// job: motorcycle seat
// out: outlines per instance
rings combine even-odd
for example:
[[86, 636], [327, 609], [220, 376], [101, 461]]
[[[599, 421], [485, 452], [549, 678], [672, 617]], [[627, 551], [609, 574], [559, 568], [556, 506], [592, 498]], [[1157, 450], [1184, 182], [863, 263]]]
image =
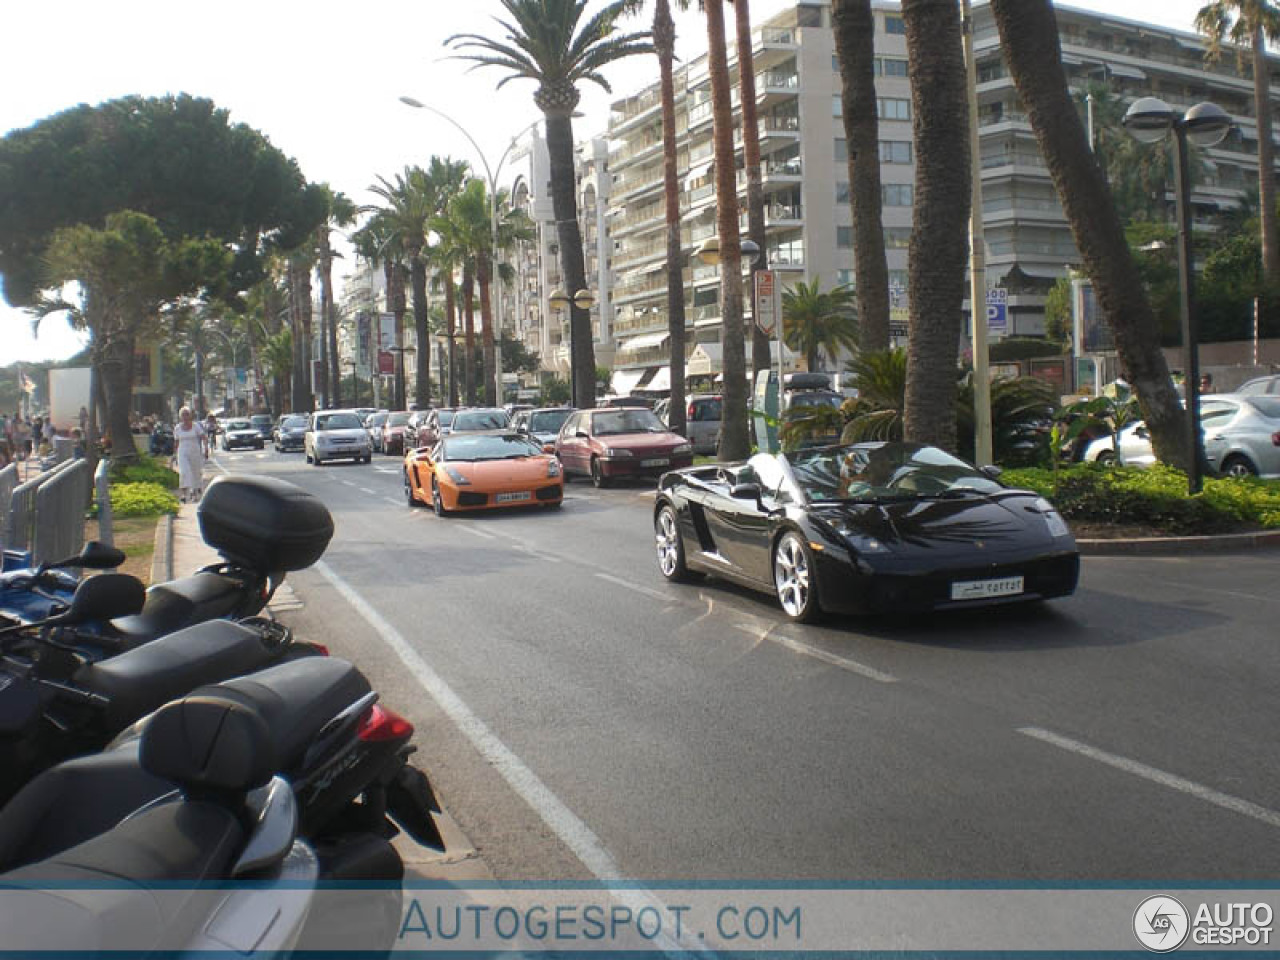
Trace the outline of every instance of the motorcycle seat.
[[106, 721], [113, 732], [201, 685], [214, 683], [257, 670], [278, 658], [279, 652], [265, 646], [258, 632], [230, 621], [214, 619], [158, 638], [113, 657], [80, 667], [73, 676], [74, 682], [82, 688], [109, 698]]
[[201, 572], [191, 576], [154, 585], [148, 589], [144, 606], [139, 614], [111, 620], [111, 626], [123, 636], [128, 643], [135, 644], [171, 633], [192, 624], [221, 618], [237, 613], [245, 599], [245, 584], [238, 579], [211, 572]]

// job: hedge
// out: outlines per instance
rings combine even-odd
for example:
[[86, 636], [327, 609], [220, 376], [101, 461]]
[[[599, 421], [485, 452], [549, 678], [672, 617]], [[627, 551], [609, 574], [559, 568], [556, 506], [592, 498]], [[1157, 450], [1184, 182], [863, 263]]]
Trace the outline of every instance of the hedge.
[[1057, 474], [1047, 468], [1029, 468], [1004, 471], [1000, 480], [1009, 486], [1034, 490], [1052, 501], [1067, 519], [1093, 523], [1142, 524], [1175, 534], [1208, 534], [1228, 531], [1246, 525], [1280, 529], [1280, 483], [1252, 478], [1205, 478], [1203, 491], [1193, 497], [1187, 494], [1187, 477], [1180, 471], [1158, 463], [1147, 469], [1092, 464], [1065, 465]]
[[178, 474], [167, 466], [163, 460], [144, 455], [134, 462], [126, 461], [111, 469], [111, 478], [113, 483], [149, 483], [158, 484], [168, 489], [176, 489], [178, 485]]
[[112, 513], [119, 517], [157, 516], [164, 514], [176, 514], [179, 508], [178, 499], [161, 484], [149, 482], [113, 483], [110, 490]]

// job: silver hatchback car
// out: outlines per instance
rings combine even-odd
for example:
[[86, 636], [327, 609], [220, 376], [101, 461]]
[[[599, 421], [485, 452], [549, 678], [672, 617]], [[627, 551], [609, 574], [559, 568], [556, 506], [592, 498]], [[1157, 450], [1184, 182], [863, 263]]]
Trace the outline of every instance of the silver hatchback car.
[[[1280, 396], [1244, 394], [1211, 394], [1201, 399], [1201, 420], [1206, 458], [1215, 470], [1227, 476], [1258, 476], [1266, 478], [1280, 477]], [[1138, 423], [1124, 428], [1120, 435], [1120, 447], [1125, 464], [1135, 466], [1147, 466], [1156, 460], [1144, 424]], [[1116, 460], [1114, 443], [1110, 436], [1092, 442], [1086, 450], [1085, 459], [1111, 462]]]
[[340, 459], [352, 459], [358, 462], [370, 463], [372, 458], [371, 442], [367, 431], [356, 413], [349, 410], [327, 410], [312, 413], [304, 439], [304, 451], [307, 462], [319, 466], [327, 460]]

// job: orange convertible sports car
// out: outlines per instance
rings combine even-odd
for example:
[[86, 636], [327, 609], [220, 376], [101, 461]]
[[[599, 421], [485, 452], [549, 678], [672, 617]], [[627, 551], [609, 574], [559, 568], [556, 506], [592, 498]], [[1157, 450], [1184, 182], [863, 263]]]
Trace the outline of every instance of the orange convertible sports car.
[[433, 448], [421, 448], [407, 452], [404, 463], [404, 479], [406, 498], [411, 507], [430, 503], [439, 517], [456, 511], [481, 510], [518, 506], [560, 507], [563, 499], [563, 477], [559, 460], [536, 443], [519, 434], [505, 430], [455, 434], [445, 437]]

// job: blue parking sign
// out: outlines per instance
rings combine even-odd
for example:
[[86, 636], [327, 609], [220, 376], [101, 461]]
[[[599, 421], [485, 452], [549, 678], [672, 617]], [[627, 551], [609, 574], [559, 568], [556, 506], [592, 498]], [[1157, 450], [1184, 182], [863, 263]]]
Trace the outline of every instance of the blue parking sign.
[[1003, 335], [1007, 334], [1008, 328], [1007, 301], [1007, 292], [1005, 288], [996, 287], [987, 290], [987, 319], [989, 332]]

